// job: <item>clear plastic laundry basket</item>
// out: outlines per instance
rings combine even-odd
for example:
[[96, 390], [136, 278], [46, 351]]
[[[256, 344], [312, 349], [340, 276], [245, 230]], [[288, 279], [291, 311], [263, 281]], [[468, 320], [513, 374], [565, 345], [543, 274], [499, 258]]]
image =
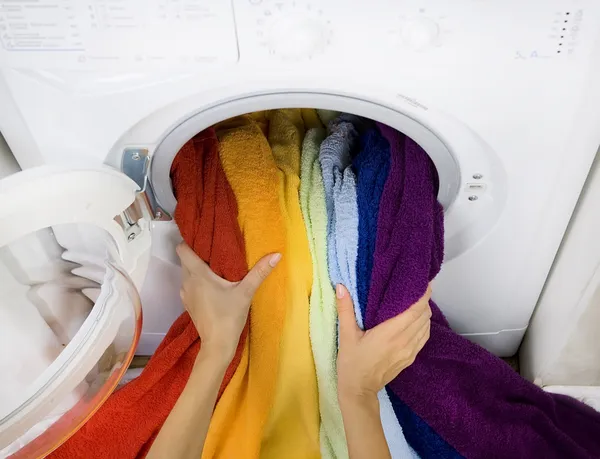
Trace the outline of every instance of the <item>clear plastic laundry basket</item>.
[[116, 243], [108, 232], [90, 224], [64, 224], [42, 229], [19, 238], [0, 248], [0, 457], [33, 458], [45, 455], [60, 445], [89, 419], [115, 388], [131, 360], [141, 331], [141, 307], [137, 290], [121, 265]]

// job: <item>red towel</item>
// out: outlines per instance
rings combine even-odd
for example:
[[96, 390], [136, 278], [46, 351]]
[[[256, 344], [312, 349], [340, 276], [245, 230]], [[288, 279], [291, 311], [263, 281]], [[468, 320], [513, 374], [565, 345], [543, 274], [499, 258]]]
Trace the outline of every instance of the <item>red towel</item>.
[[[188, 379], [200, 346], [198, 334], [187, 312], [177, 319], [140, 376], [113, 394], [91, 419], [70, 439], [48, 457], [54, 458], [129, 458], [144, 457], [183, 389]], [[199, 256], [203, 258], [218, 275], [232, 281], [240, 281], [247, 272], [245, 257], [244, 241], [237, 221], [237, 206], [235, 197], [223, 171], [218, 155], [218, 142], [213, 128], [204, 131], [185, 144], [174, 160], [171, 171], [171, 179], [178, 202], [174, 217], [184, 239]], [[239, 363], [247, 333], [247, 325], [243, 332], [234, 358], [227, 371], [219, 392], [219, 397], [233, 375]]]

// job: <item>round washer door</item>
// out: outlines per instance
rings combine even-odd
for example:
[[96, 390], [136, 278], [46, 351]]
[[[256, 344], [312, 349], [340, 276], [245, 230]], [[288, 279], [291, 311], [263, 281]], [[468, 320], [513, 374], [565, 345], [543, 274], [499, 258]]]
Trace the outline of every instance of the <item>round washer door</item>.
[[107, 168], [74, 170], [46, 166], [19, 172], [0, 181], [0, 347], [3, 351], [0, 355], [0, 457], [42, 457], [58, 447], [89, 419], [115, 388], [132, 358], [141, 330], [141, 306], [135, 280], [140, 283], [148, 261], [150, 244], [149, 228], [144, 217], [132, 222], [127, 210], [136, 200], [137, 185], [125, 175]]
[[[199, 132], [221, 121], [246, 113], [281, 108], [320, 108], [355, 114], [391, 126], [412, 139], [426, 151], [436, 167], [440, 182], [438, 199], [445, 209], [445, 258], [446, 262], [475, 247], [493, 228], [502, 214], [507, 194], [507, 177], [502, 163], [491, 147], [472, 129], [455, 117], [431, 107], [415, 106], [414, 101], [390, 96], [389, 100], [340, 93], [309, 91], [271, 90], [262, 94], [220, 94], [216, 91], [187, 98], [180, 103], [176, 103], [142, 121], [117, 143], [112, 153], [116, 163], [120, 163], [134, 145], [151, 150], [150, 180], [158, 202], [167, 213], [173, 213], [176, 203], [170, 180], [170, 170], [174, 157], [184, 144]], [[158, 132], [164, 132], [154, 147], [140, 140], [152, 138]]]

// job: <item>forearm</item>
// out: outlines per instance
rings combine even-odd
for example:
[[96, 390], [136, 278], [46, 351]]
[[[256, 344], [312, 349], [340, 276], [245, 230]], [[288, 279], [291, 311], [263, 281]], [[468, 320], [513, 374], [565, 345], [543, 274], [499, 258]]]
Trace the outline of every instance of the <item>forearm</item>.
[[193, 458], [198, 459], [201, 455], [218, 393], [228, 362], [223, 357], [202, 347], [197, 357], [189, 379], [183, 391], [162, 427], [147, 456], [150, 459], [159, 459], [167, 457], [175, 459]]
[[381, 422], [379, 402], [376, 394], [365, 395], [345, 394], [340, 394], [339, 399], [347, 442], [350, 459], [369, 459], [373, 458], [382, 459], [390, 459], [391, 455], [385, 438], [383, 428]]

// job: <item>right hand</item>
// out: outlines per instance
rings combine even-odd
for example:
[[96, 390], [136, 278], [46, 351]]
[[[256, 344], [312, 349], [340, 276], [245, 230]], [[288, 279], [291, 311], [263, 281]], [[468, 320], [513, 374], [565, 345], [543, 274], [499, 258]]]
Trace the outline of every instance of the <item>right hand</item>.
[[193, 322], [202, 341], [202, 350], [213, 352], [217, 355], [222, 357], [229, 363], [233, 357], [247, 319], [252, 298], [262, 283], [272, 271], [281, 258], [281, 254], [276, 253], [267, 255], [260, 259], [240, 282], [230, 282], [216, 275], [204, 261], [184, 242], [176, 247], [181, 262], [182, 270], [182, 286], [180, 292], [181, 299]]
[[357, 326], [352, 299], [344, 285], [338, 284], [336, 290], [339, 320], [339, 349], [337, 361], [338, 381], [338, 396], [352, 396], [375, 395], [402, 371], [413, 363], [418, 353], [429, 339], [431, 311], [429, 304], [431, 293], [430, 286], [421, 299], [404, 312], [364, 332]]

